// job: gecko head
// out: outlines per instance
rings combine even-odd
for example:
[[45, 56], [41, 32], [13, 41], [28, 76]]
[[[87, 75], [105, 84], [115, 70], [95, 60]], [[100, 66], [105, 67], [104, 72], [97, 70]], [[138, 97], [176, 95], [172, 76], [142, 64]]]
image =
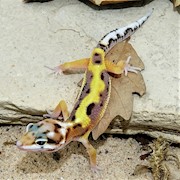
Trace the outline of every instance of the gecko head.
[[105, 53], [103, 49], [99, 48], [95, 48], [92, 53], [92, 60], [93, 64], [95, 64], [99, 65], [103, 63], [102, 61], [104, 61]]
[[53, 152], [58, 150], [62, 148], [67, 144], [66, 140], [66, 136], [68, 129], [69, 124], [64, 122], [61, 122], [57, 120], [51, 119], [46, 119], [44, 120], [34, 124], [32, 123], [28, 124], [26, 128], [26, 132], [16, 144], [19, 149], [27, 151], [42, 151]]

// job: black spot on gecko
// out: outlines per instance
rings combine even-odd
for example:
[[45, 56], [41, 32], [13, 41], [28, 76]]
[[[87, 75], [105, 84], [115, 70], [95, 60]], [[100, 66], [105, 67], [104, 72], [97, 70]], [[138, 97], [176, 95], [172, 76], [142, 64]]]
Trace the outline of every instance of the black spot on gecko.
[[101, 55], [99, 53], [95, 53], [93, 56], [93, 63], [96, 64], [101, 64], [102, 60], [101, 59]]
[[82, 91], [82, 93], [85, 89], [87, 85], [87, 83], [86, 83], [83, 88]]
[[134, 29], [135, 30], [139, 27], [137, 26], [135, 26]]
[[87, 108], [86, 114], [89, 115], [91, 115], [92, 109], [94, 108], [95, 104], [96, 103], [91, 103]]
[[79, 108], [79, 104], [77, 104], [77, 107], [76, 105], [75, 110], [77, 110]]
[[45, 135], [46, 135], [46, 134], [50, 132], [51, 131], [47, 130], [41, 133]]
[[101, 64], [101, 60], [97, 60], [96, 59], [95, 64]]
[[73, 129], [76, 129], [78, 127], [82, 127], [82, 125], [78, 123], [79, 124], [75, 124], [73, 127]]
[[71, 120], [74, 121], [75, 119], [75, 115], [74, 115]]
[[49, 138], [48, 137], [48, 141], [46, 141], [50, 144], [57, 144], [57, 142]]
[[44, 137], [40, 135], [36, 138], [39, 139], [43, 138]]
[[138, 25], [139, 27], [144, 24], [144, 23], [146, 20], [142, 22], [140, 26], [140, 24]]
[[128, 28], [125, 33], [128, 34], [129, 32], [133, 32], [133, 29], [132, 28]]
[[102, 97], [102, 93], [100, 93], [100, 97]]
[[40, 123], [42, 124], [37, 125], [37, 128], [39, 128], [44, 124]]
[[110, 44], [115, 40], [111, 38], [110, 40], [109, 38], [109, 41], [108, 46], [112, 45]]
[[82, 101], [83, 97], [81, 97], [80, 96], [79, 101]]
[[121, 38], [120, 34], [115, 35], [117, 36], [117, 39], [120, 39]]
[[[104, 50], [107, 48], [104, 44], [100, 44], [96, 47], [99, 47]], [[99, 43], [100, 43], [100, 42], [99, 41]]]
[[57, 124], [54, 124], [55, 128], [59, 129], [60, 127], [61, 129], [61, 125]]
[[89, 88], [86, 92], [87, 94], [90, 93], [90, 89]]
[[101, 73], [101, 80], [104, 80], [104, 75], [105, 74]]
[[101, 102], [100, 106], [102, 107], [103, 106], [103, 102]]
[[105, 35], [105, 36], [114, 32], [118, 30], [119, 29], [115, 29], [111, 31]]
[[55, 133], [59, 133], [59, 129], [62, 127], [58, 124], [54, 124], [54, 131]]
[[109, 86], [107, 86], [107, 93], [109, 90]]

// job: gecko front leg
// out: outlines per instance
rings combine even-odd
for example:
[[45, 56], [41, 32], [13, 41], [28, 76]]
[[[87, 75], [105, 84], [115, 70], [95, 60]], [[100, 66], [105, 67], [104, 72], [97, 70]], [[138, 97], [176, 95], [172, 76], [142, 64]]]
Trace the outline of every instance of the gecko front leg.
[[75, 72], [82, 71], [84, 72], [88, 66], [89, 62], [89, 58], [85, 58], [83, 59], [77, 60], [65, 63], [62, 64], [53, 68], [51, 68], [47, 66], [44, 66], [51, 70], [56, 74], [66, 73], [67, 72], [72, 72], [70, 73]]
[[136, 72], [141, 71], [141, 68], [137, 67], [131, 66], [129, 63], [131, 59], [131, 56], [129, 56], [126, 61], [121, 60], [116, 64], [115, 64], [112, 62], [108, 60], [105, 61], [106, 67], [108, 72], [115, 74], [122, 74], [124, 71], [126, 77], [128, 73], [129, 72], [138, 73]]
[[47, 110], [48, 114], [45, 114], [42, 116], [46, 118], [59, 119], [61, 114], [62, 114], [63, 121], [64, 120], [65, 120], [69, 117], [69, 113], [66, 102], [63, 100], [61, 100], [54, 110], [52, 112], [48, 111]]
[[124, 70], [125, 76], [127, 76], [128, 72], [132, 72], [137, 74], [139, 70], [140, 72], [141, 70], [141, 68], [133, 66], [132, 67], [129, 63], [131, 59], [131, 56], [129, 56], [126, 61], [125, 63]]

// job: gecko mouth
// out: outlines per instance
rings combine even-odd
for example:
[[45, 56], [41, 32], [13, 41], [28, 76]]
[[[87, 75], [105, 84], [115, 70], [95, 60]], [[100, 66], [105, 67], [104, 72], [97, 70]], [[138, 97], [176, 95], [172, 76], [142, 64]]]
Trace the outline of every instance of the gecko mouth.
[[54, 152], [58, 150], [58, 149], [49, 145], [45, 145], [48, 147], [41, 146], [36, 144], [30, 145], [24, 145], [19, 141], [17, 141], [16, 145], [18, 148], [19, 149], [25, 151], [38, 152], [39, 151], [43, 152], [41, 151], [48, 152]]

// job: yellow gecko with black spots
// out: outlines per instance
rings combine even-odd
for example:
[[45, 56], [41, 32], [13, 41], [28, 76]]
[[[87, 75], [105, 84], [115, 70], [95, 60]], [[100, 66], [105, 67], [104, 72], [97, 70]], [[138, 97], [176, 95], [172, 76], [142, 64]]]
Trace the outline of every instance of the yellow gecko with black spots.
[[[119, 74], [125, 73], [126, 75], [128, 71], [137, 73], [140, 69], [129, 65], [130, 58], [128, 58], [127, 62], [119, 61], [117, 65], [109, 61], [105, 57], [106, 53], [117, 43], [126, 39], [131, 35], [147, 20], [151, 13], [149, 13], [137, 21], [125, 27], [112, 31], [104, 36], [101, 40], [97, 46], [93, 51], [90, 58], [78, 60], [76, 61], [65, 63], [61, 65], [54, 69], [57, 72], [63, 72], [67, 70], [78, 69], [84, 69], [85, 73], [81, 89], [74, 107], [71, 113], [69, 114], [65, 101], [60, 101], [60, 102], [52, 113], [45, 115], [46, 119], [35, 124], [31, 123], [26, 127], [26, 132], [18, 142], [17, 140], [17, 148], [28, 151], [43, 151], [52, 152], [57, 151], [65, 146], [72, 141], [78, 141], [82, 143], [86, 148], [90, 158], [90, 163], [93, 170], [97, 170], [96, 155], [96, 151], [93, 146], [89, 143], [88, 138], [89, 135], [99, 122], [102, 118], [106, 110], [109, 100], [111, 92], [111, 81], [110, 77], [108, 73]], [[60, 121], [58, 117], [63, 116], [64, 121]]]

